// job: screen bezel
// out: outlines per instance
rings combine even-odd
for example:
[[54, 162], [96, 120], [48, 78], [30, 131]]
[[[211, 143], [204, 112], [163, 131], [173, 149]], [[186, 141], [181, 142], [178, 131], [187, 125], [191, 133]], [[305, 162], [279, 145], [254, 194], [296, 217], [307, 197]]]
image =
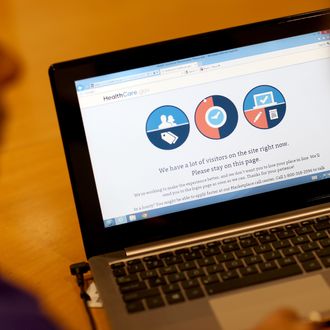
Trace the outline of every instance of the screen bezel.
[[[329, 179], [247, 197], [145, 220], [108, 228], [104, 226], [84, 130], [75, 85], [75, 81], [87, 78], [181, 59], [283, 38], [330, 29], [330, 10], [320, 11], [246, 25], [137, 47], [55, 64], [50, 67], [49, 72], [54, 99], [76, 206], [86, 254], [88, 258], [96, 255], [118, 250], [135, 245], [176, 236], [242, 222], [258, 217], [274, 214], [314, 205], [320, 202], [329, 202], [330, 184]], [[257, 203], [263, 207], [254, 209], [251, 205]], [[274, 205], [273, 200], [281, 201]], [[215, 222], [216, 217], [221, 219]]]

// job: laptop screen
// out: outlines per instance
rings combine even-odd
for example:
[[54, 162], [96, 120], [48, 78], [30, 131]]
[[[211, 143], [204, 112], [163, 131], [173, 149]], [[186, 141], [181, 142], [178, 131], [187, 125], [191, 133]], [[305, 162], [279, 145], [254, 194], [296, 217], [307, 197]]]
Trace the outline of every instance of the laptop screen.
[[330, 178], [330, 153], [326, 133], [330, 119], [330, 31], [326, 30], [197, 56], [75, 81], [76, 88], [103, 220], [105, 228], [249, 196]]

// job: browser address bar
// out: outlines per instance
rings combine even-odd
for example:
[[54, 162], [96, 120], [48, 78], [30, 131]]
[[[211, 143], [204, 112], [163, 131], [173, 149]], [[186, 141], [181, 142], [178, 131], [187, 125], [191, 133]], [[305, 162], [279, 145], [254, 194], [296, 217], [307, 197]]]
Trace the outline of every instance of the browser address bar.
[[[240, 64], [236, 59], [234, 66], [228, 65], [230, 61], [224, 63], [224, 66], [220, 66], [215, 69], [210, 71], [201, 69], [190, 74], [173, 77], [159, 76], [153, 79], [148, 79], [144, 82], [136, 83], [131, 82], [116, 88], [108, 89], [104, 91], [93, 94], [85, 95], [80, 95], [79, 100], [81, 107], [89, 107], [119, 101], [126, 95], [130, 98], [153, 94], [195, 85], [200, 84], [217, 81], [230, 78], [274, 69], [315, 60], [325, 59], [330, 57], [330, 47], [326, 44], [317, 44], [311, 49], [310, 47], [305, 50], [301, 50], [297, 52], [287, 54], [283, 53], [269, 58], [270, 53], [263, 56], [258, 55], [258, 60], [250, 58], [248, 62], [244, 62]], [[107, 97], [110, 95], [123, 95], [123, 97]]]

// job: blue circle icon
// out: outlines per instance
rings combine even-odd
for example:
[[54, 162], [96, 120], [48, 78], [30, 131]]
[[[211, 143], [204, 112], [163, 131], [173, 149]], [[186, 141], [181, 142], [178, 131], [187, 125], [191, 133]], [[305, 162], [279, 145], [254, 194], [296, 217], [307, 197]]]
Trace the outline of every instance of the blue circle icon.
[[147, 136], [150, 142], [158, 148], [162, 149], [167, 150], [175, 149], [182, 145], [186, 140], [189, 134], [190, 127], [188, 118], [183, 111], [178, 108], [174, 106], [169, 105], [165, 105], [158, 108], [153, 111], [149, 116], [147, 120], [146, 126], [146, 130]]
[[252, 89], [246, 96], [243, 104], [243, 108], [244, 114], [248, 122], [252, 125], [257, 128], [264, 129], [268, 129], [272, 128], [276, 126], [281, 122], [285, 115], [286, 111], [286, 102], [284, 97], [280, 91], [274, 87], [269, 85], [261, 85]]

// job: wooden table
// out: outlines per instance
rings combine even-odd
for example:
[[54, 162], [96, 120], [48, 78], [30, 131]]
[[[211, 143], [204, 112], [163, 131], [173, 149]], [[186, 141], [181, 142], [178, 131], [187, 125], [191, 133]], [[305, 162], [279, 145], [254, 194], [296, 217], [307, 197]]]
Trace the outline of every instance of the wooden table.
[[[48, 66], [54, 62], [166, 39], [312, 10], [329, 7], [330, 0], [305, 0], [295, 1], [279, 0], [272, 4], [263, 0], [249, 1], [240, 0], [234, 1], [206, 0], [202, 2], [191, 0], [169, 0], [165, 2], [141, 0], [111, 1], [55, 0], [44, 1], [0, 0], [0, 41], [16, 54], [21, 64], [21, 76], [4, 94], [8, 118], [5, 128], [5, 138], [1, 146], [0, 165], [1, 187], [0, 215], [1, 227], [0, 252], [0, 271], [2, 275], [18, 285], [35, 293], [48, 314], [64, 329], [89, 329], [88, 320], [82, 305], [74, 279], [69, 275], [69, 264], [85, 259], [78, 223], [73, 200], [47, 74]], [[99, 329], [108, 329], [103, 310], [94, 311]]]

